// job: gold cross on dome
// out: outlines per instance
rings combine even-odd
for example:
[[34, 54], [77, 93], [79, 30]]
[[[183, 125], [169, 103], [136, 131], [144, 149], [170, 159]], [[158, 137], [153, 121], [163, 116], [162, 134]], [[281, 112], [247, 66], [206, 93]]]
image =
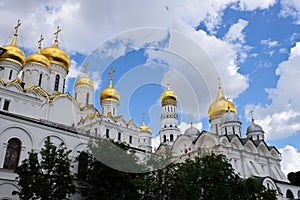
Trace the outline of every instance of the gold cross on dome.
[[110, 77], [110, 79], [112, 79], [112, 76], [115, 71], [112, 67], [109, 73]]
[[57, 41], [58, 39], [58, 33], [62, 31], [61, 30], [59, 27], [58, 25], [57, 30], [54, 34], [56, 38], [55, 40]]
[[20, 20], [19, 18], [16, 26], [15, 29], [15, 34], [19, 33], [18, 32], [18, 28], [19, 28], [21, 24]]
[[41, 49], [41, 44], [43, 40], [44, 40], [43, 35], [41, 35], [39, 40], [38, 41], [38, 49]]
[[83, 66], [84, 70], [84, 72], [85, 74], [87, 70], [87, 66], [89, 65], [89, 62], [87, 60]]
[[219, 87], [221, 87], [221, 78], [220, 77], [216, 80], [218, 80]]
[[192, 114], [190, 114], [190, 124], [192, 128]]
[[142, 120], [144, 123], [144, 117], [145, 113], [143, 111], [142, 116]]
[[254, 111], [252, 110], [251, 110], [249, 112], [251, 115], [252, 119], [252, 123], [254, 123], [254, 113], [253, 115]]

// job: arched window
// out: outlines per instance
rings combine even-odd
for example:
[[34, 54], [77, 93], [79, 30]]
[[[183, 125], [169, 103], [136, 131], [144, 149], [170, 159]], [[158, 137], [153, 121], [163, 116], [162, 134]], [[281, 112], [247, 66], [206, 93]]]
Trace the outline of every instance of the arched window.
[[286, 198], [289, 198], [294, 199], [294, 196], [291, 190], [288, 189], [286, 193]]
[[90, 104], [89, 103], [89, 93], [87, 93], [86, 98], [86, 105]]
[[172, 142], [174, 138], [173, 134], [171, 134], [170, 137], [170, 141]]
[[42, 74], [40, 74], [38, 84], [38, 86], [41, 86], [42, 80]]
[[13, 79], [12, 78], [13, 70], [10, 70], [9, 76], [9, 80]]
[[55, 80], [54, 91], [58, 91], [59, 84], [59, 80], [60, 76], [57, 74], [55, 78]]
[[163, 142], [166, 142], [166, 135], [164, 135], [163, 138]]
[[81, 152], [78, 159], [78, 178], [81, 180], [86, 180], [87, 173], [88, 161], [88, 154], [85, 152]]
[[20, 140], [16, 138], [9, 139], [6, 151], [4, 164], [3, 168], [6, 169], [16, 169], [18, 165], [19, 161], [20, 154], [21, 150], [21, 142]]
[[62, 93], [64, 93], [65, 89], [65, 78], [63, 84], [63, 89]]

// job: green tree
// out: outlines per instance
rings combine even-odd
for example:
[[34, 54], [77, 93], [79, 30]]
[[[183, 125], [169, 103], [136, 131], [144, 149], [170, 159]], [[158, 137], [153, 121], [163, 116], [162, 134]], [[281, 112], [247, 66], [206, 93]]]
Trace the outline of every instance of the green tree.
[[212, 154], [202, 157], [197, 157], [193, 160], [186, 160], [184, 163], [172, 164], [164, 169], [159, 170], [149, 173], [147, 178], [145, 179], [143, 191], [143, 199], [151, 199], [166, 200], [170, 199], [179, 200], [200, 200], [198, 199], [209, 200], [225, 199], [232, 200], [255, 200], [259, 199], [270, 200], [275, 200], [276, 196], [275, 191], [267, 190], [263, 185], [253, 178], [246, 179], [242, 179], [237, 175], [225, 156]]
[[296, 172], [290, 172], [287, 177], [290, 182], [295, 185], [300, 186], [300, 171]]
[[57, 148], [51, 141], [49, 136], [45, 141], [44, 147], [40, 151], [41, 158], [39, 163], [38, 154], [33, 152], [33, 151], [29, 153], [29, 158], [22, 161], [22, 164], [15, 170], [18, 175], [18, 184], [20, 187], [20, 191], [13, 193], [19, 195], [21, 199], [31, 199], [54, 200], [58, 200], [69, 199], [71, 194], [75, 193], [75, 187], [73, 183], [74, 178], [70, 171], [71, 167], [70, 151], [68, 151], [64, 143], [61, 143]]
[[[84, 169], [84, 174], [78, 173], [76, 176], [81, 182], [85, 182], [87, 186], [86, 190], [82, 190], [81, 192], [83, 196], [90, 200], [95, 200], [100, 198], [105, 200], [134, 199], [140, 199], [141, 194], [139, 188], [143, 174], [137, 173], [133, 173], [134, 171], [141, 172], [145, 171], [143, 165], [138, 164], [138, 160], [128, 145], [107, 140], [107, 139], [100, 138], [89, 144], [90, 150], [87, 157], [87, 166], [85, 171]], [[79, 156], [77, 160], [80, 160], [80, 154]]]

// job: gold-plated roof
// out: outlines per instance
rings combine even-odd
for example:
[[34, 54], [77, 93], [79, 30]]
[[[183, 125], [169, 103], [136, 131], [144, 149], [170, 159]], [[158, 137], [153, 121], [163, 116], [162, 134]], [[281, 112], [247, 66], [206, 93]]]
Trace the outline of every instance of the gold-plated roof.
[[217, 98], [210, 106], [208, 111], [208, 115], [210, 120], [215, 118], [223, 116], [226, 112], [230, 112], [237, 113], [236, 108], [234, 104], [224, 97], [222, 91], [221, 86], [219, 86], [219, 89]]
[[173, 105], [175, 104], [176, 106], [177, 97], [176, 93], [174, 91], [170, 90], [169, 84], [170, 85], [168, 81], [167, 85], [167, 89], [161, 94], [161, 101], [162, 105]]
[[84, 66], [84, 72], [83, 77], [78, 78], [75, 84], [75, 87], [80, 85], [84, 85], [89, 86], [94, 88], [94, 84], [92, 80], [87, 77], [86, 70], [86, 66], [87, 68], [88, 63], [85, 63]]
[[41, 54], [41, 43], [43, 39], [44, 39], [42, 35], [41, 36], [41, 37], [39, 41], [38, 40], [39, 45], [38, 48], [38, 53], [36, 54], [32, 54], [26, 58], [26, 60], [25, 64], [40, 64], [46, 66], [49, 70], [50, 68], [50, 64], [49, 60], [45, 56]]
[[15, 31], [13, 39], [10, 45], [3, 46], [2, 48], [6, 49], [6, 50], [0, 57], [0, 61], [5, 60], [14, 62], [22, 66], [24, 65], [26, 57], [24, 52], [19, 48], [17, 47], [17, 43], [18, 29], [21, 24], [19, 19], [18, 22], [18, 23], [16, 27], [15, 26]]
[[112, 101], [110, 100], [117, 101], [119, 104], [120, 100], [120, 95], [118, 91], [113, 88], [112, 83], [112, 75], [114, 71], [113, 69], [110, 73], [109, 71], [110, 77], [110, 82], [108, 88], [104, 89], [101, 93], [100, 96], [100, 100], [101, 102], [105, 100], [108, 100]]
[[144, 119], [144, 114], [146, 113], [142, 113], [142, 125], [138, 128], [140, 128], [140, 132], [145, 132], [143, 133], [147, 132], [145, 133], [151, 133], [151, 129], [145, 124]]
[[51, 64], [52, 63], [57, 64], [63, 67], [68, 71], [70, 67], [70, 58], [68, 54], [64, 51], [58, 47], [58, 33], [62, 30], [57, 27], [57, 31], [53, 34], [57, 35], [53, 45], [50, 47], [45, 48], [41, 50], [41, 54], [42, 54], [47, 57]]
[[140, 125], [140, 132], [152, 133], [151, 132], [151, 130], [144, 122], [143, 120], [141, 127]]

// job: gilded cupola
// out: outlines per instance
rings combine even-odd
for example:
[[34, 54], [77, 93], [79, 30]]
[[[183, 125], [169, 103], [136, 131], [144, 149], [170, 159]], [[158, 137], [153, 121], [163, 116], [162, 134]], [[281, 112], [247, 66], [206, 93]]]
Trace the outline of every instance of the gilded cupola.
[[231, 112], [236, 114], [237, 113], [235, 105], [226, 98], [223, 95], [222, 89], [219, 83], [218, 95], [217, 98], [210, 106], [208, 112], [208, 116], [210, 120], [211, 120], [215, 118], [223, 116], [226, 112]]
[[51, 64], [52, 63], [57, 64], [61, 66], [67, 71], [69, 70], [70, 66], [70, 58], [68, 54], [66, 52], [59, 48], [58, 43], [58, 33], [62, 30], [58, 27], [57, 26], [57, 31], [54, 33], [56, 38], [53, 45], [50, 47], [45, 48], [41, 50], [41, 54], [42, 54], [47, 57]]
[[144, 119], [144, 112], [143, 114], [142, 125], [138, 128], [140, 128], [140, 132], [147, 133], [151, 133], [151, 129], [145, 124]]
[[24, 52], [17, 46], [17, 43], [18, 29], [21, 24], [19, 19], [16, 28], [15, 26], [15, 31], [13, 39], [10, 45], [3, 46], [4, 50], [5, 48], [6, 50], [0, 57], [0, 61], [4, 61], [5, 60], [14, 62], [22, 66], [24, 65], [26, 57]]
[[177, 96], [175, 92], [171, 90], [170, 89], [170, 85], [168, 81], [167, 85], [167, 89], [161, 94], [161, 102], [162, 106], [168, 105], [172, 105], [176, 106], [177, 104]]
[[26, 58], [26, 60], [25, 64], [40, 64], [47, 67], [49, 70], [50, 68], [50, 63], [47, 57], [41, 54], [41, 43], [44, 39], [42, 35], [41, 34], [40, 40], [38, 42], [38, 53], [36, 54], [32, 54]]
[[82, 85], [89, 86], [93, 88], [94, 88], [94, 84], [92, 80], [87, 77], [87, 67], [88, 63], [85, 63], [84, 66], [84, 72], [82, 77], [78, 78], [76, 82], [75, 83], [75, 87], [78, 86]]
[[117, 101], [119, 104], [120, 100], [120, 95], [118, 91], [113, 88], [112, 82], [113, 78], [112, 80], [112, 75], [114, 72], [114, 70], [112, 70], [109, 72], [110, 76], [110, 82], [108, 88], [104, 89], [101, 93], [100, 96], [100, 100], [101, 102], [106, 100], [113, 101]]

